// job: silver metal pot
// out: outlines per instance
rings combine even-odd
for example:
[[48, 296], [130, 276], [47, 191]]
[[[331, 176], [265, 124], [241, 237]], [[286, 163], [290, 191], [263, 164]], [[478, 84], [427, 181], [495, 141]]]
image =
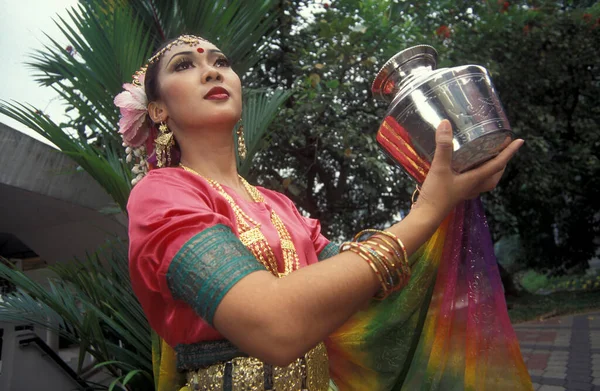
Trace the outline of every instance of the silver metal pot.
[[[435, 132], [442, 119], [447, 119], [452, 123], [454, 148], [453, 161], [453, 169], [458, 172], [464, 172], [496, 156], [513, 138], [513, 134], [488, 72], [484, 67], [473, 65], [436, 69], [437, 61], [437, 52], [433, 47], [426, 45], [419, 45], [399, 52], [381, 68], [372, 86], [374, 96], [390, 103], [386, 118], [392, 117], [409, 136], [407, 142], [421, 158], [428, 162], [432, 161], [435, 149]], [[391, 155], [389, 147], [380, 143], [383, 149]]]

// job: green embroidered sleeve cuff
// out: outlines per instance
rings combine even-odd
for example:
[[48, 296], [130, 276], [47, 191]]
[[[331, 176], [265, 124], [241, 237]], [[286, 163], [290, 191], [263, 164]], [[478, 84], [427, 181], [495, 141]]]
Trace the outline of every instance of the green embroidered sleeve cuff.
[[331, 257], [338, 254], [339, 252], [339, 247], [338, 245], [333, 243], [334, 242], [330, 242], [319, 254], [318, 256], [318, 260], [321, 261]]
[[212, 326], [215, 312], [223, 297], [240, 279], [253, 272], [266, 269], [240, 241], [229, 227], [220, 224], [203, 230], [185, 243], [172, 260], [167, 272], [167, 284], [174, 298], [188, 303], [196, 312], [200, 316]]

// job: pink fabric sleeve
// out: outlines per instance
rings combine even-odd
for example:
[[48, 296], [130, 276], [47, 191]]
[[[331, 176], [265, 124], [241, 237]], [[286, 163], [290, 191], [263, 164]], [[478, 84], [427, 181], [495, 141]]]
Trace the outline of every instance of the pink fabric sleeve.
[[303, 224], [309, 234], [314, 246], [316, 253], [320, 254], [330, 242], [321, 232], [321, 225], [319, 220], [306, 217], [302, 216], [294, 206], [294, 208], [299, 217], [303, 222]]
[[194, 342], [198, 335], [207, 335], [209, 339], [218, 337], [216, 331], [202, 321], [189, 305], [173, 298], [166, 277], [171, 261], [180, 249], [195, 235], [207, 228], [221, 225], [229, 228], [236, 234], [236, 227], [226, 215], [227, 205], [221, 205], [216, 197], [212, 198], [209, 186], [198, 179], [191, 183], [188, 177], [185, 181], [175, 170], [162, 169], [151, 172], [135, 186], [131, 193], [128, 203], [129, 223], [129, 269], [133, 289], [144, 310], [152, 328], [172, 346], [177, 343]]
[[177, 177], [163, 174], [159, 172], [151, 172], [148, 177], [139, 183], [132, 191], [128, 202], [129, 222], [129, 244], [130, 272], [135, 282], [134, 289], [142, 283], [145, 289], [170, 297], [170, 293], [164, 278], [170, 262], [183, 245], [196, 234], [207, 228], [220, 224], [227, 226], [234, 232], [235, 226], [227, 217], [214, 211], [209, 190], [199, 186], [193, 186]]

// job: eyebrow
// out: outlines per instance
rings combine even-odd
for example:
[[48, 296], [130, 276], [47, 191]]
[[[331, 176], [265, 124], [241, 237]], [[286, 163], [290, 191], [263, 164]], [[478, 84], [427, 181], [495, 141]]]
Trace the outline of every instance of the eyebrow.
[[[193, 51], [185, 51], [183, 52], [179, 52], [173, 55], [170, 59], [166, 66], [168, 66], [175, 57], [181, 55], [190, 55], [194, 53]], [[208, 49], [208, 53], [212, 54], [217, 53], [223, 54], [220, 50], [216, 49]]]

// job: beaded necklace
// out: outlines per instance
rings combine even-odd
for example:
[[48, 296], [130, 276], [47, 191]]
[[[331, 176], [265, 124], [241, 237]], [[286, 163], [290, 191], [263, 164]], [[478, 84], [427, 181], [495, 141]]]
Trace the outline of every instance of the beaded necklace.
[[[235, 201], [224, 189], [221, 184], [211, 179], [205, 177], [189, 167], [180, 164], [180, 167], [205, 179], [213, 188], [219, 192], [233, 209], [239, 234], [239, 239], [266, 268], [269, 272], [278, 277], [283, 277], [300, 268], [299, 260], [295, 246], [288, 231], [283, 222], [273, 209], [271, 211], [271, 222], [275, 228], [278, 234], [283, 254], [284, 264], [284, 271], [279, 273], [276, 257], [266, 238], [260, 229], [260, 224], [253, 219], [244, 212]], [[251, 185], [243, 178], [239, 176], [244, 187], [254, 202], [265, 202], [264, 197], [255, 187]]]

